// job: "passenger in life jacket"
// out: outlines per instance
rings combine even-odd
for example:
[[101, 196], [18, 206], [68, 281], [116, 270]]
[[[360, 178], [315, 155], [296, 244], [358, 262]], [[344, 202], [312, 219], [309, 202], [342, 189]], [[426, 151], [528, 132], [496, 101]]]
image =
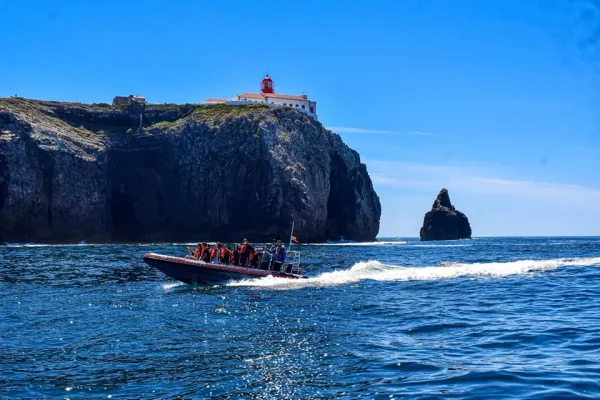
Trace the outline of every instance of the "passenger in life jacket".
[[215, 243], [212, 248], [210, 252], [210, 263], [218, 264], [219, 260], [219, 245], [216, 243]]
[[240, 251], [240, 244], [236, 244], [234, 248], [231, 252], [231, 254], [230, 261], [232, 265], [239, 265], [240, 257], [239, 259]]
[[208, 263], [210, 263], [210, 249], [207, 243], [203, 241], [202, 246], [202, 251], [200, 257], [201, 261]]
[[202, 244], [200, 243], [198, 243], [196, 249], [193, 251], [192, 256], [195, 259], [199, 259], [202, 251]]
[[243, 267], [247, 267], [249, 262], [250, 254], [254, 252], [254, 248], [249, 244], [247, 239], [245, 237], [240, 248], [240, 261], [239, 265]]
[[260, 260], [260, 254], [253, 249], [250, 255], [250, 259], [249, 264], [251, 268], [258, 268]]
[[187, 248], [190, 253], [190, 255], [186, 255], [185, 258], [188, 258], [199, 259], [200, 255], [201, 250], [202, 252], [202, 247], [201, 243], [198, 243], [196, 248], [193, 250], [189, 247], [187, 247]]
[[230, 262], [230, 252], [228, 247], [227, 244], [223, 244], [220, 250], [219, 259], [220, 263], [223, 264], [228, 265]]

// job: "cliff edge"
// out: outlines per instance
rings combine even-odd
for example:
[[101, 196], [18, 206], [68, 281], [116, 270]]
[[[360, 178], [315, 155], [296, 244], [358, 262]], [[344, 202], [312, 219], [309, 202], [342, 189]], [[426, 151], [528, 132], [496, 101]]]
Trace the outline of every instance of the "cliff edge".
[[295, 235], [304, 242], [332, 239], [373, 240], [378, 233], [381, 207], [369, 176], [357, 153], [346, 146], [338, 135], [323, 128], [321, 124], [291, 108], [268, 108], [264, 105], [139, 105], [115, 107], [107, 105], [38, 101], [19, 98], [0, 99], [0, 241], [37, 241], [70, 242], [83, 240], [101, 242], [217, 240], [240, 240], [243, 236], [255, 241], [289, 237], [290, 224], [295, 220]]
[[443, 188], [439, 193], [430, 211], [425, 214], [423, 225], [420, 231], [420, 238], [422, 241], [445, 240], [451, 240], [471, 238], [471, 229], [470, 224], [466, 215], [457, 210], [451, 203], [447, 189]]

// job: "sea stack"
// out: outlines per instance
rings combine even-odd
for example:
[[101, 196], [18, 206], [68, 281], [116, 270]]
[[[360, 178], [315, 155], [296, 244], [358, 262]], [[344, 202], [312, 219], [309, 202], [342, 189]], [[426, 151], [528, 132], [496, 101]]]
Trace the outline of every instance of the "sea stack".
[[451, 203], [447, 189], [443, 188], [439, 193], [430, 211], [425, 214], [423, 225], [420, 231], [420, 237], [421, 241], [449, 240], [464, 239], [471, 238], [472, 231], [467, 216], [456, 209]]

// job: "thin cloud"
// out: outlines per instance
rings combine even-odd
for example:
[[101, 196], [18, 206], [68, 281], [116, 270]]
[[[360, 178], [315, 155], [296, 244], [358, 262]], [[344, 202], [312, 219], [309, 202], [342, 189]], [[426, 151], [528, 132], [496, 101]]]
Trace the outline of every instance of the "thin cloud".
[[374, 184], [396, 187], [400, 189], [436, 191], [445, 186], [450, 190], [454, 189], [466, 194], [478, 195], [506, 196], [529, 199], [535, 198], [545, 202], [576, 205], [580, 207], [596, 206], [600, 201], [600, 188], [583, 186], [577, 184], [514, 179], [507, 177], [509, 171], [502, 167], [496, 167], [489, 165], [448, 165], [372, 160], [366, 160]]
[[370, 129], [351, 127], [332, 126], [326, 128], [336, 133], [362, 134], [388, 135], [403, 135], [426, 136], [433, 136], [433, 134], [425, 132], [419, 131], [398, 131], [388, 130]]

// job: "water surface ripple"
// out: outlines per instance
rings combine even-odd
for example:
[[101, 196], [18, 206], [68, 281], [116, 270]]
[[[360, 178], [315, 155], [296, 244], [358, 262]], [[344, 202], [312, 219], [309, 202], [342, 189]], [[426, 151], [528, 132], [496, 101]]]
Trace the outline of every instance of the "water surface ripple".
[[267, 278], [209, 287], [192, 287], [177, 283], [140, 261], [147, 250], [175, 255], [184, 252], [182, 245], [79, 245], [73, 246], [11, 245], [0, 248], [0, 398], [184, 398], [247, 399], [534, 398], [600, 398], [600, 238], [488, 238], [463, 241], [421, 243], [413, 240], [355, 245], [300, 245], [307, 281], [292, 281]]

